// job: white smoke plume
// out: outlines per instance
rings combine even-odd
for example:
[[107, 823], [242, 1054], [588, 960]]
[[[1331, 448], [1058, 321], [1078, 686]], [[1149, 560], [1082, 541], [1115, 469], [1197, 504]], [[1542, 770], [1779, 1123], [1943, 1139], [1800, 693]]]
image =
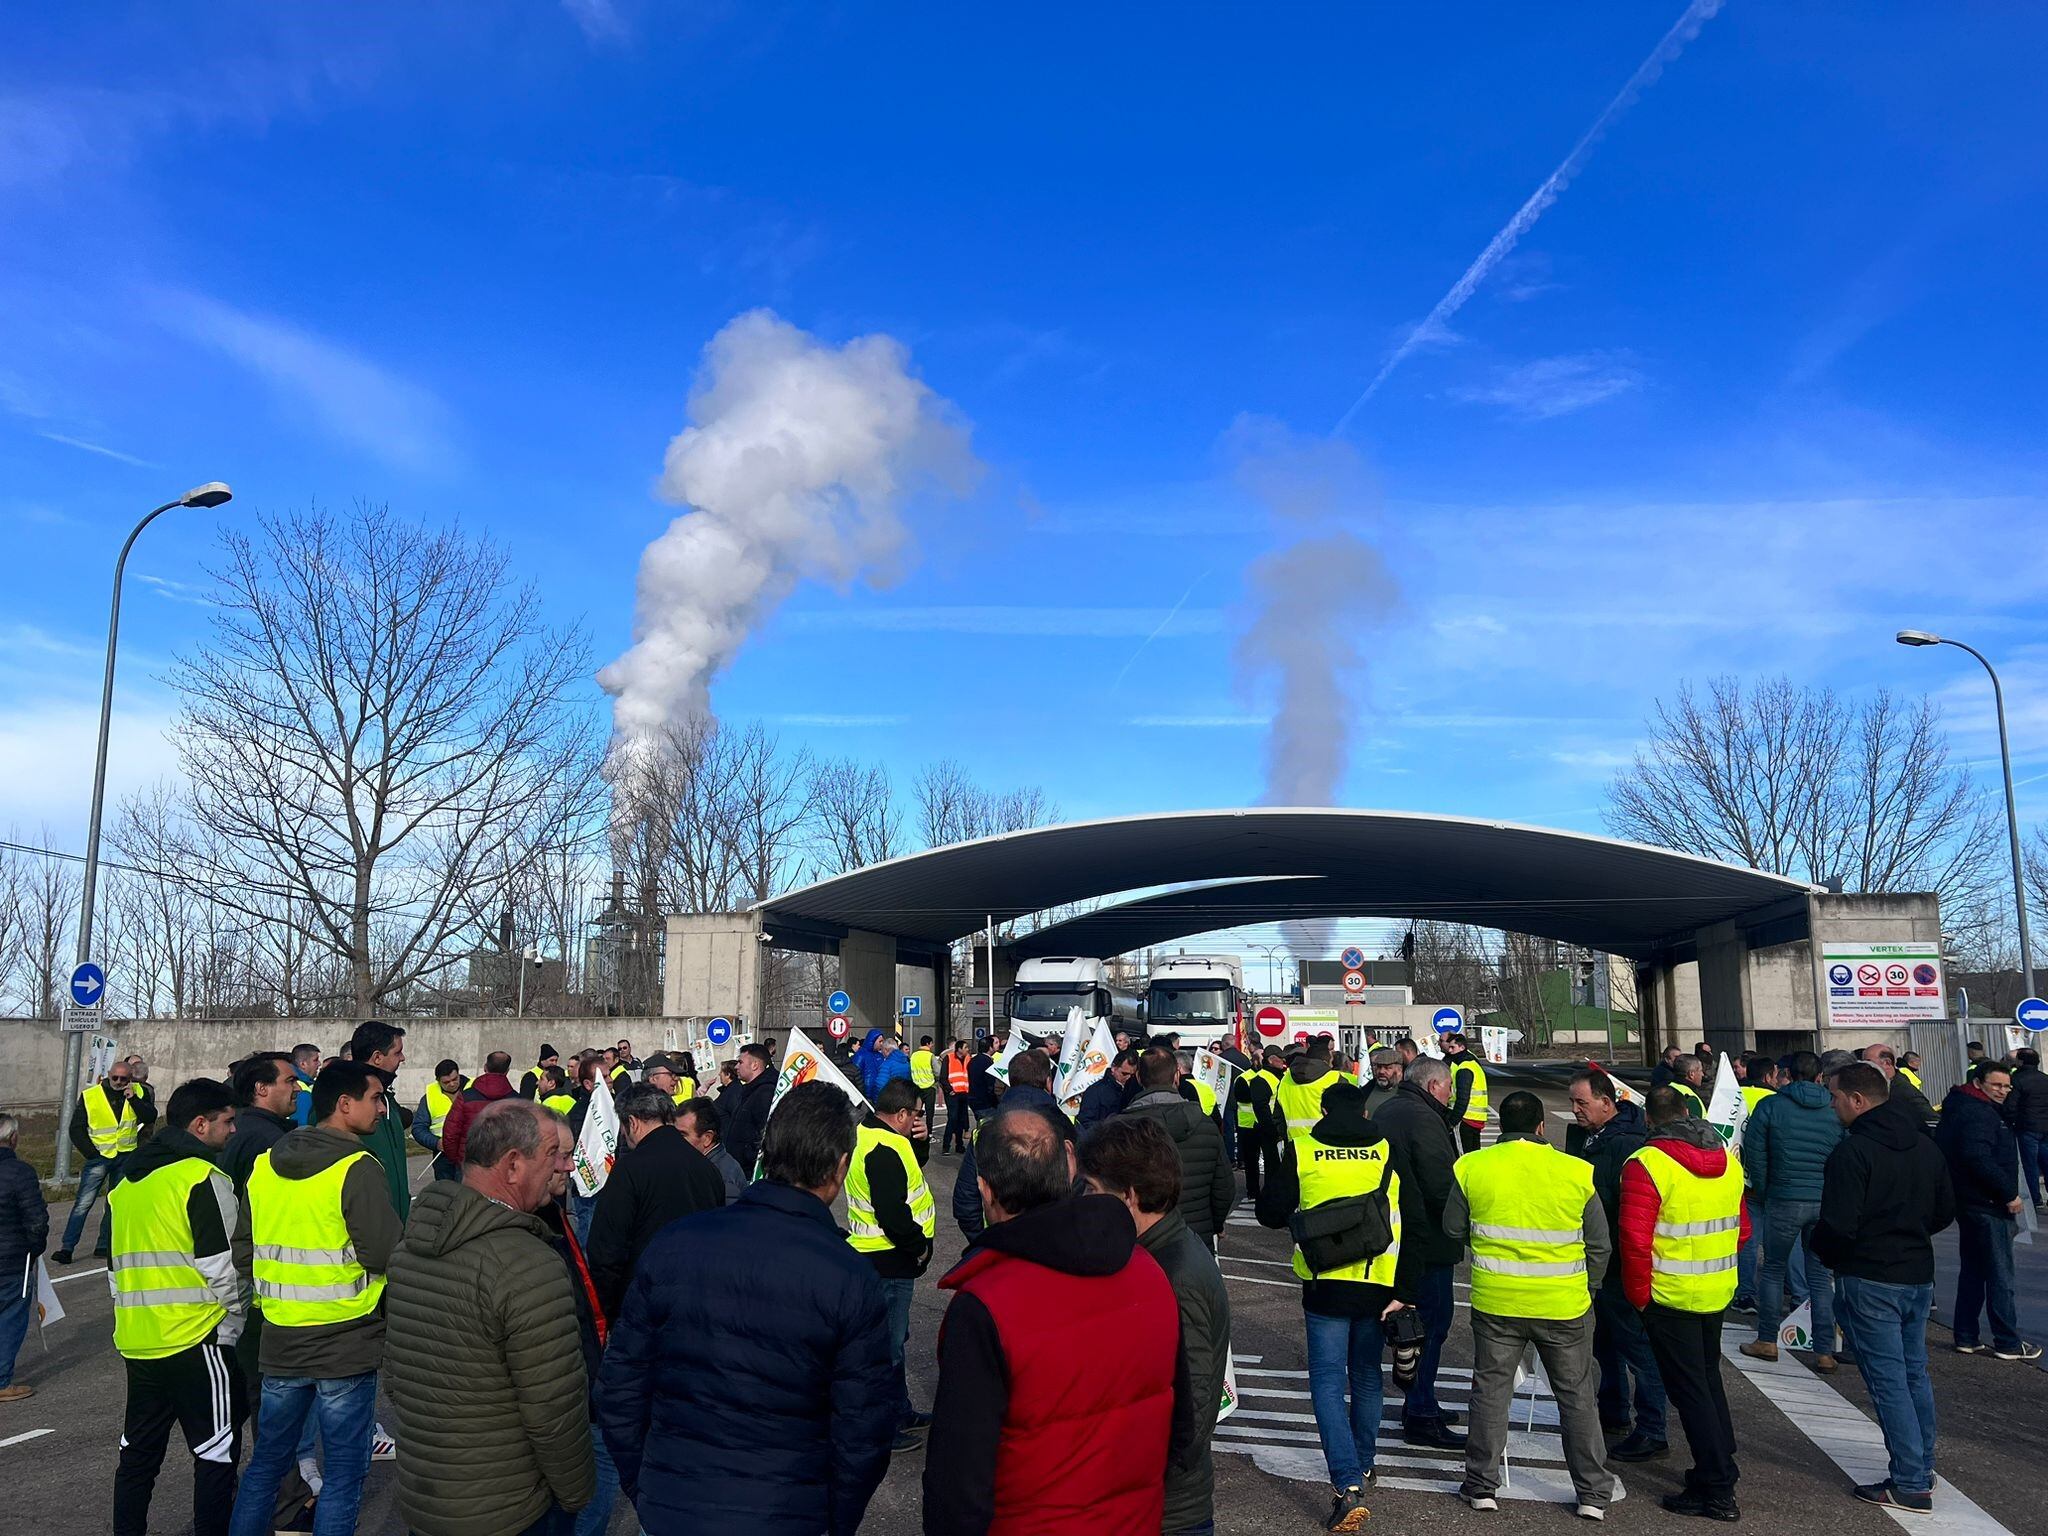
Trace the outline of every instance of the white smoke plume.
[[951, 406], [913, 375], [905, 347], [883, 334], [832, 346], [762, 309], [732, 319], [707, 345], [688, 406], [690, 422], [668, 445], [658, 492], [686, 508], [640, 559], [632, 648], [597, 674], [614, 701], [615, 743], [642, 742], [664, 727], [709, 715], [711, 685], [756, 629], [802, 581], [883, 586], [897, 579], [911, 539], [901, 514], [907, 497], [926, 481], [963, 493], [979, 470], [965, 426]]
[[1723, 6], [1725, 0], [1691, 0], [1682, 15], [1609, 103], [1552, 174], [1533, 193], [1432, 310], [1396, 347], [1366, 388], [1336, 422], [1332, 434], [1341, 434], [1401, 363], [1425, 341], [1444, 336], [1448, 322], [1578, 174], [1605, 133]]

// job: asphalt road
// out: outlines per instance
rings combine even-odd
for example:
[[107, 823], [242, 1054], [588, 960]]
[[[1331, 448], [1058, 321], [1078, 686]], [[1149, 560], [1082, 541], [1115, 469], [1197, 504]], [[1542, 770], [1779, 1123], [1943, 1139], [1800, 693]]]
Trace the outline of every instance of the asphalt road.
[[[1217, 1525], [1225, 1533], [1314, 1532], [1329, 1503], [1307, 1397], [1299, 1294], [1286, 1269], [1289, 1249], [1282, 1235], [1259, 1228], [1244, 1209], [1219, 1244], [1234, 1308], [1233, 1342], [1244, 1406], [1218, 1430]], [[18, 1377], [38, 1389], [28, 1401], [0, 1406], [0, 1478], [8, 1489], [8, 1530], [54, 1533], [103, 1529], [121, 1416], [123, 1374], [110, 1346], [110, 1310], [103, 1277], [88, 1260], [58, 1273], [68, 1319], [25, 1345]], [[1745, 1519], [1809, 1536], [1890, 1532], [1895, 1519], [1848, 1496], [1849, 1478], [1823, 1445], [1854, 1462], [1876, 1438], [1862, 1384], [1853, 1369], [1820, 1378], [1788, 1359], [1775, 1368], [1731, 1361], [1727, 1386], [1738, 1430]], [[1939, 1469], [1962, 1497], [1943, 1494], [1936, 1517], [1912, 1517], [1912, 1529], [1985, 1535], [2048, 1531], [2035, 1486], [2048, 1448], [2048, 1376], [2024, 1366], [1949, 1353], [1945, 1326], [1930, 1330], [1933, 1375], [1941, 1419]], [[1475, 1516], [1453, 1497], [1460, 1459], [1403, 1445], [1390, 1433], [1380, 1442], [1381, 1489], [1372, 1497], [1373, 1528], [1426, 1532], [1487, 1520], [1504, 1532], [1564, 1530], [1566, 1485], [1550, 1404], [1524, 1396], [1514, 1424], [1534, 1423], [1511, 1447], [1513, 1483], [1499, 1515]], [[1686, 1459], [1678, 1451], [1667, 1461], [1623, 1469], [1628, 1497], [1609, 1512], [1609, 1529], [1673, 1528], [1655, 1497], [1676, 1487]], [[863, 1529], [892, 1536], [917, 1533], [922, 1452], [898, 1456]], [[943, 1311], [942, 1295], [928, 1282], [919, 1287], [912, 1324], [913, 1397], [928, 1406], [934, 1375], [932, 1347]], [[190, 1531], [190, 1466], [174, 1446], [158, 1488], [152, 1532]], [[405, 1530], [393, 1499], [394, 1467], [373, 1466], [360, 1531], [380, 1536]], [[939, 1157], [930, 1171], [941, 1220], [935, 1279], [962, 1247], [948, 1217], [954, 1157]], [[1446, 1352], [1445, 1400], [1461, 1408], [1472, 1354], [1462, 1314]], [[1506, 1074], [1552, 1099], [1561, 1097], [1561, 1073], [1540, 1069]], [[2021, 1249], [2022, 1284], [2039, 1296], [2048, 1263], [2037, 1247]], [[1736, 1319], [1727, 1334], [1729, 1350], [1749, 1334]], [[1114, 1341], [1082, 1338], [1067, 1346], [1114, 1349]], [[2048, 1328], [2048, 1312], [2035, 1307], [2021, 1319]], [[636, 1528], [623, 1509], [612, 1522], [615, 1534]]]

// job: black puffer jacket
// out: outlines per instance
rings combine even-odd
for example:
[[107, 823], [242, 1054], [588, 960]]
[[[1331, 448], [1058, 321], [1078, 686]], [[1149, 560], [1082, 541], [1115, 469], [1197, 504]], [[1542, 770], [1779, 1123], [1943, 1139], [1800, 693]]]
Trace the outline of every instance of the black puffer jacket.
[[2012, 1072], [2013, 1091], [2006, 1105], [2015, 1131], [2048, 1137], [2048, 1077], [2039, 1066], [2020, 1066]]
[[1998, 1106], [1974, 1084], [1953, 1088], [1945, 1097], [1935, 1138], [1947, 1161], [1958, 1209], [2010, 1217], [2009, 1204], [2019, 1196], [2017, 1139]]
[[1416, 1084], [1403, 1082], [1396, 1092], [1372, 1111], [1371, 1120], [1398, 1151], [1404, 1169], [1401, 1196], [1404, 1252], [1412, 1247], [1416, 1261], [1425, 1267], [1454, 1266], [1463, 1259], [1463, 1245], [1448, 1239], [1443, 1230], [1443, 1211], [1455, 1182], [1453, 1169], [1460, 1151], [1451, 1111]]
[[567, 1273], [540, 1220], [494, 1201], [463, 1183], [435, 1180], [421, 1193], [391, 1263], [385, 1300], [388, 1333], [382, 1380], [398, 1414], [398, 1503], [417, 1536], [501, 1536], [526, 1529], [556, 1504], [575, 1511], [596, 1493], [585, 1372], [576, 1310]]
[[1615, 1114], [1605, 1126], [1586, 1135], [1576, 1154], [1593, 1165], [1595, 1188], [1607, 1216], [1611, 1232], [1619, 1233], [1622, 1170], [1631, 1157], [1648, 1143], [1649, 1129], [1642, 1107], [1631, 1101], [1618, 1101]]
[[43, 1253], [48, 1239], [48, 1214], [35, 1168], [17, 1156], [13, 1147], [0, 1147], [0, 1305], [33, 1291], [29, 1288], [30, 1259]]
[[1219, 1234], [1237, 1200], [1236, 1176], [1219, 1129], [1211, 1118], [1171, 1089], [1149, 1089], [1132, 1101], [1124, 1114], [1156, 1119], [1172, 1139], [1181, 1161], [1182, 1183], [1179, 1211], [1190, 1230], [1207, 1239]]

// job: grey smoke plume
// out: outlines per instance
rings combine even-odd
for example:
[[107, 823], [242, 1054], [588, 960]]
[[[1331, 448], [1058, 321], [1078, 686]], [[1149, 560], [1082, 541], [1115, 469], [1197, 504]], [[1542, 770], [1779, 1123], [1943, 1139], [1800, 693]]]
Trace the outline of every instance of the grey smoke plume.
[[1578, 174], [1605, 133], [1723, 6], [1725, 0], [1691, 0], [1683, 13], [1557, 167], [1517, 211], [1422, 322], [1409, 331], [1365, 389], [1333, 426], [1333, 435], [1343, 433], [1358, 411], [1369, 401], [1397, 367], [1425, 341], [1445, 336], [1448, 322]]
[[[1236, 648], [1235, 659], [1242, 686], [1274, 688], [1274, 711], [1266, 746], [1264, 805], [1331, 806], [1339, 800], [1355, 731], [1368, 702], [1363, 639], [1388, 619], [1399, 604], [1399, 587], [1378, 550], [1350, 526], [1376, 513], [1378, 497], [1357, 450], [1338, 440], [1300, 436], [1268, 419], [1241, 417], [1224, 439], [1237, 456], [1237, 481], [1299, 538], [1253, 563], [1248, 579], [1255, 612]], [[1287, 945], [1300, 956], [1334, 955], [1335, 926], [1321, 919], [1283, 924]]]
[[615, 741], [641, 742], [665, 726], [708, 715], [710, 686], [764, 619], [803, 581], [881, 586], [896, 580], [910, 540], [901, 512], [907, 496], [924, 481], [963, 493], [980, 468], [968, 445], [968, 430], [951, 406], [912, 374], [906, 348], [886, 335], [871, 335], [834, 347], [762, 309], [735, 317], [708, 343], [689, 403], [690, 424], [669, 443], [658, 489], [663, 498], [688, 508], [641, 556], [632, 646], [597, 675], [614, 699]]

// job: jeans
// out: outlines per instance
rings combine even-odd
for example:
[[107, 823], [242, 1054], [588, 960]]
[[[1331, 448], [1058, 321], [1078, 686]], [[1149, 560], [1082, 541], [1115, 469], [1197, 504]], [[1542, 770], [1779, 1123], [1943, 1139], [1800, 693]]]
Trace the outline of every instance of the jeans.
[[2044, 1137], [2038, 1133], [2022, 1131], [2017, 1135], [2022, 1173], [2022, 1196], [2037, 1206], [2043, 1205], [2044, 1184], [2048, 1184], [2048, 1176], [2044, 1176], [2044, 1166], [2042, 1156]]
[[591, 1502], [575, 1515], [573, 1528], [574, 1536], [604, 1536], [619, 1492], [619, 1487], [615, 1465], [598, 1426], [594, 1423], [590, 1426], [596, 1475], [596, 1490]]
[[314, 1536], [350, 1536], [355, 1531], [364, 1480], [368, 1471], [375, 1414], [378, 1376], [372, 1372], [352, 1377], [333, 1379], [265, 1377], [262, 1385], [255, 1445], [235, 1501], [229, 1536], [269, 1536], [278, 1487], [295, 1458], [307, 1417], [317, 1417], [325, 1456], [322, 1490], [316, 1506]]
[[1981, 1343], [1980, 1318], [1988, 1313], [1993, 1347], [2013, 1352], [2021, 1344], [2014, 1291], [2014, 1243], [2016, 1224], [2010, 1216], [1965, 1208], [1957, 1213], [1960, 1263], [1952, 1328], [1957, 1345]]
[[572, 1536], [579, 1528], [579, 1515], [566, 1510], [558, 1505], [554, 1505], [538, 1519], [520, 1532], [517, 1536]]
[[1441, 1420], [1443, 1411], [1436, 1394], [1437, 1378], [1443, 1347], [1455, 1316], [1454, 1267], [1432, 1265], [1422, 1269], [1417, 1304], [1425, 1332], [1423, 1349], [1417, 1363], [1414, 1383], [1407, 1391], [1402, 1417], [1404, 1426], [1425, 1426]]
[[[121, 1179], [127, 1158], [125, 1154], [111, 1159], [95, 1157], [87, 1160], [82, 1167], [77, 1191], [60, 1246], [64, 1253], [73, 1253], [81, 1237], [94, 1202], [108, 1193]], [[110, 1203], [103, 1215], [94, 1254], [103, 1258], [110, 1256], [113, 1213]]]
[[12, 1385], [14, 1369], [18, 1354], [25, 1340], [35, 1303], [32, 1293], [0, 1303], [0, 1389]]
[[1226, 1154], [1232, 1165], [1236, 1166], [1239, 1129], [1234, 1111], [1225, 1105], [1222, 1115]]
[[1833, 1273], [1812, 1254], [1811, 1235], [1819, 1220], [1819, 1201], [1775, 1200], [1765, 1206], [1767, 1221], [1758, 1290], [1757, 1339], [1761, 1342], [1775, 1342], [1786, 1311], [1786, 1283], [1789, 1260], [1796, 1261], [1804, 1249], [1804, 1271], [1795, 1278], [1795, 1285], [1802, 1282], [1812, 1309], [1812, 1336], [1814, 1353], [1831, 1355], [1836, 1352], [1837, 1335]]
[[1384, 1396], [1382, 1365], [1384, 1334], [1378, 1317], [1334, 1317], [1305, 1311], [1309, 1385], [1315, 1419], [1332, 1486], [1340, 1491], [1360, 1484], [1364, 1473], [1373, 1468]]
[[905, 1358], [915, 1280], [911, 1278], [884, 1278], [881, 1282], [885, 1294], [892, 1365], [896, 1374], [898, 1402], [898, 1427], [904, 1425], [915, 1411], [908, 1393]]
[[[1595, 1330], [1594, 1351], [1599, 1370], [1598, 1408], [1603, 1424], [1621, 1425], [1632, 1422], [1635, 1431], [1651, 1442], [1668, 1440], [1667, 1396], [1657, 1361], [1644, 1327], [1642, 1314], [1630, 1303], [1617, 1277], [1604, 1283], [1594, 1298]], [[1633, 1416], [1631, 1412], [1631, 1375], [1633, 1379]]]
[[1935, 1403], [1927, 1368], [1926, 1329], [1933, 1299], [1933, 1283], [1914, 1285], [1893, 1284], [1852, 1276], [1840, 1276], [1841, 1321], [1873, 1401], [1888, 1452], [1890, 1479], [1896, 1488], [1909, 1492], [1931, 1492], [1934, 1473], [1936, 1430]]
[[946, 1099], [947, 1119], [942, 1142], [942, 1152], [959, 1150], [964, 1152], [967, 1143], [973, 1133], [973, 1118], [967, 1095], [959, 1092], [951, 1092]]

